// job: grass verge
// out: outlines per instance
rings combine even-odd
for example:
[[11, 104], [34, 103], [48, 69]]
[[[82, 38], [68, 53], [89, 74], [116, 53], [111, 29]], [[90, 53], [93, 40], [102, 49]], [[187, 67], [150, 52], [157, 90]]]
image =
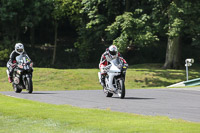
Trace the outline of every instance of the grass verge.
[[89, 109], [84, 109], [67, 105], [54, 105], [37, 102], [0, 95], [0, 132], [13, 133], [13, 132], [28, 133], [26, 132], [33, 133], [46, 133], [62, 132], [73, 133], [103, 133], [107, 132], [112, 133], [149, 133], [200, 133], [200, 123], [188, 122], [181, 120], [170, 119], [166, 117], [156, 116], [157, 117], [137, 115], [126, 113], [114, 112], [109, 110]]
[[[88, 89], [92, 90], [98, 89], [102, 89], [102, 88], [98, 82], [98, 78], [97, 73], [100, 70], [96, 69], [63, 69], [41, 68], [34, 68], [33, 79], [33, 81], [34, 91], [45, 90], [88, 90]], [[161, 68], [161, 64], [144, 64], [140, 65], [135, 65], [130, 67], [127, 71], [126, 79], [126, 83], [125, 84], [127, 89], [142, 88], [148, 88], [165, 87], [172, 84], [182, 81], [185, 81], [186, 79], [185, 73], [185, 69], [181, 70], [169, 70], [163, 69]], [[0, 91], [12, 91], [12, 85], [8, 83], [7, 78], [6, 72], [6, 68], [4, 67], [0, 67]], [[189, 79], [199, 78], [200, 67], [198, 65], [197, 67], [193, 67], [189, 68]]]

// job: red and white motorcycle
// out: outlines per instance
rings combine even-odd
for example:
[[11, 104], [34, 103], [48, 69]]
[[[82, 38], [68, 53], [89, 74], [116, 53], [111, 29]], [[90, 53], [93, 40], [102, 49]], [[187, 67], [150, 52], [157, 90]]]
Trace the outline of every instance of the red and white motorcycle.
[[[126, 63], [125, 65], [124, 62], [118, 57], [115, 59], [111, 60], [109, 65], [104, 68], [104, 69], [107, 73], [107, 75], [105, 77], [105, 86], [103, 86], [103, 90], [106, 95], [106, 97], [112, 97], [114, 93], [115, 94], [119, 94], [118, 95], [122, 100], [125, 96], [125, 79], [127, 67], [128, 67]], [[101, 75], [99, 71], [98, 74], [98, 75], [100, 83], [101, 83]]]

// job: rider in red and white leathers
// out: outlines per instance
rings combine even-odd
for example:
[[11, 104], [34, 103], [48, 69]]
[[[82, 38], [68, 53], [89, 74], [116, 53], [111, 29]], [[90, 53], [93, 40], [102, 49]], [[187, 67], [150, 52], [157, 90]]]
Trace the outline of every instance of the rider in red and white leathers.
[[126, 66], [128, 66], [127, 62], [123, 58], [118, 51], [116, 46], [115, 45], [111, 45], [110, 47], [106, 49], [106, 51], [102, 54], [99, 65], [101, 76], [100, 82], [103, 87], [105, 84], [105, 75], [107, 74], [105, 70], [104, 69], [108, 64], [109, 66], [110, 61], [118, 57], [123, 61]]

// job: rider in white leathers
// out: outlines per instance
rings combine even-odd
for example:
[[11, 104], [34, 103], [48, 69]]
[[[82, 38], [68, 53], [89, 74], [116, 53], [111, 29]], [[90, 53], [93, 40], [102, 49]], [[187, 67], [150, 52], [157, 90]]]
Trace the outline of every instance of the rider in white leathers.
[[117, 47], [115, 45], [111, 45], [110, 47], [106, 49], [106, 51], [102, 54], [99, 65], [100, 70], [101, 74], [101, 77], [100, 82], [103, 87], [105, 84], [105, 75], [107, 74], [105, 70], [104, 69], [108, 64], [109, 66], [109, 62], [112, 60], [117, 58], [118, 56], [124, 63], [124, 64], [128, 66], [127, 61], [126, 63], [125, 59], [123, 59], [118, 51]]

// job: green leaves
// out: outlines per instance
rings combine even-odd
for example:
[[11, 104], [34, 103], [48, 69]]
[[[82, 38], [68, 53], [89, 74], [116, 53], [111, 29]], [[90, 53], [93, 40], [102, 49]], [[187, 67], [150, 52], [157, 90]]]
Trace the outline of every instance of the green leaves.
[[78, 25], [80, 21], [79, 13], [80, 13], [81, 6], [81, 2], [78, 0], [54, 0], [53, 5], [54, 5], [54, 9], [52, 13], [53, 18], [56, 20], [60, 20], [62, 18], [67, 16], [68, 17], [69, 17], [71, 22], [76, 24]]
[[23, 1], [21, 0], [6, 0], [8, 1], [3, 1], [1, 2], [0, 15], [0, 20], [2, 21], [13, 20], [13, 18], [17, 16], [19, 13], [21, 9], [24, 5]]
[[184, 25], [184, 21], [178, 18], [175, 18], [169, 25], [169, 30], [167, 34], [169, 37], [176, 37], [180, 35], [182, 31], [182, 29]]
[[[109, 38], [114, 39], [112, 43], [118, 46], [120, 51], [122, 51], [126, 50], [127, 47], [131, 45], [138, 45], [142, 46], [143, 45], [147, 45], [157, 40], [159, 40], [157, 36], [153, 34], [152, 28], [149, 25], [150, 16], [146, 14], [142, 14], [142, 9], [136, 9], [135, 12], [125, 12], [123, 15], [117, 16], [115, 22], [111, 25], [107, 27], [106, 31], [107, 31], [110, 33]], [[138, 17], [136, 16], [141, 15]]]
[[[77, 49], [82, 61], [86, 61], [94, 56], [94, 52], [97, 56], [103, 52], [108, 45], [114, 44], [118, 46], [121, 51], [126, 51], [127, 47], [131, 46], [144, 47], [148, 45], [158, 44], [167, 44], [167, 39], [176, 37], [185, 38], [194, 45], [200, 45], [200, 18], [198, 17], [200, 14], [200, 1], [198, 0], [187, 1], [183, 0], [142, 0], [138, 1], [124, 0], [120, 1], [112, 0], [39, 0], [1, 0], [0, 3], [1, 6], [0, 11], [0, 35], [3, 36], [0, 41], [1, 43], [8, 40], [10, 47], [18, 40], [33, 44], [35, 38], [35, 43], [52, 43], [54, 22], [55, 20], [60, 26], [58, 29], [58, 44], [61, 40], [67, 42], [68, 38], [66, 34], [68, 31], [63, 31], [64, 28], [69, 28], [69, 32], [73, 32], [77, 31], [77, 34], [73, 33], [73, 40], [78, 40], [74, 45]], [[7, 47], [3, 47], [1, 51], [8, 48]], [[73, 44], [69, 44], [71, 48]], [[163, 40], [158, 43], [159, 40]]]
[[5, 50], [0, 50], [0, 60], [7, 60], [9, 56], [9, 50], [7, 49], [3, 49]]

